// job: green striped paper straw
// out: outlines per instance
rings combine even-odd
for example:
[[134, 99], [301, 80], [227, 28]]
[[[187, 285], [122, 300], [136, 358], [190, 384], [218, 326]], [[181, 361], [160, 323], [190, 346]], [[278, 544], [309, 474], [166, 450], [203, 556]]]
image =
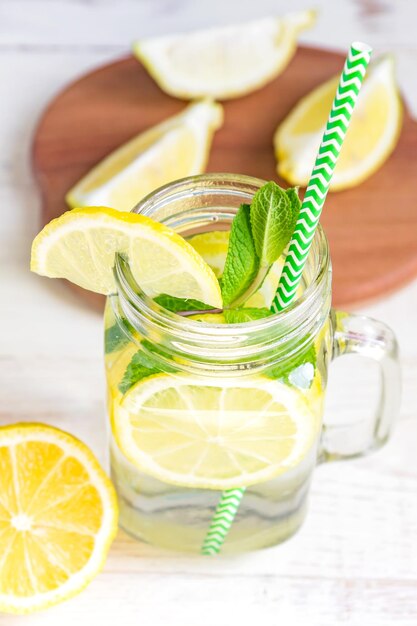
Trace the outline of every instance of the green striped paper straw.
[[[350, 48], [342, 73], [313, 169], [300, 211], [295, 230], [290, 243], [280, 281], [271, 308], [273, 312], [278, 313], [287, 307], [294, 299], [310, 249], [337, 161], [370, 59], [372, 50], [368, 45], [355, 41]], [[203, 555], [213, 555], [219, 553], [236, 515], [246, 488], [227, 490], [223, 492], [201, 550]]]

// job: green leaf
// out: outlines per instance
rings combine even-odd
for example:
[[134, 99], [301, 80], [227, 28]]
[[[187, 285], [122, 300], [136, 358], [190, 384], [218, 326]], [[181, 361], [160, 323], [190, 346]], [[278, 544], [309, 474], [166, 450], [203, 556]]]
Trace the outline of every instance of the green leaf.
[[296, 218], [293, 217], [294, 222], [293, 227], [291, 234], [291, 236], [294, 231], [295, 227], [301, 206], [301, 201], [298, 194], [298, 187], [291, 188], [287, 188], [285, 191], [292, 207], [292, 211]]
[[225, 319], [226, 323], [231, 324], [235, 324], [249, 322], [255, 320], [264, 318], [273, 314], [269, 309], [265, 308], [256, 308], [246, 307], [248, 308], [229, 309], [225, 309], [223, 312]]
[[242, 203], [232, 223], [230, 234], [229, 243], [223, 274], [220, 282], [224, 306], [228, 306], [245, 293], [258, 274], [259, 266], [259, 259], [256, 252], [251, 230], [250, 217], [250, 206]]
[[105, 337], [104, 341], [105, 349], [105, 353], [108, 354], [116, 351], [120, 349], [129, 343], [129, 338], [128, 334], [135, 330], [133, 328], [126, 320], [123, 324], [127, 327], [125, 332], [119, 322], [117, 322], [113, 325], [105, 330]]
[[125, 393], [135, 384], [143, 378], [163, 372], [174, 372], [175, 368], [164, 363], [162, 364], [152, 356], [152, 353], [163, 354], [162, 350], [150, 342], [146, 340], [142, 342], [141, 347], [133, 356], [126, 369], [122, 379], [118, 386], [121, 393]]
[[[268, 377], [276, 379], [283, 379], [285, 383], [304, 388], [310, 387], [313, 379], [317, 364], [317, 357], [314, 343], [311, 342], [300, 352], [285, 360], [281, 364], [269, 369], [266, 373]], [[304, 367], [310, 364], [313, 369]]]
[[141, 379], [154, 374], [156, 374], [161, 370], [155, 364], [154, 360], [146, 355], [142, 350], [138, 350], [133, 356], [125, 371], [124, 375], [119, 385], [120, 392], [124, 394], [135, 384]]
[[209, 311], [216, 310], [210, 305], [208, 305], [200, 301], [193, 299], [184, 298], [180, 298], [166, 294], [161, 294], [154, 298], [154, 301], [161, 306], [170, 311], [175, 313], [183, 311]]
[[293, 233], [301, 204], [298, 198], [298, 194], [296, 188], [286, 191], [278, 186], [275, 182], [271, 181], [266, 184], [256, 192], [251, 203], [250, 216], [253, 237], [257, 254], [262, 266], [270, 265], [276, 261], [283, 252]]

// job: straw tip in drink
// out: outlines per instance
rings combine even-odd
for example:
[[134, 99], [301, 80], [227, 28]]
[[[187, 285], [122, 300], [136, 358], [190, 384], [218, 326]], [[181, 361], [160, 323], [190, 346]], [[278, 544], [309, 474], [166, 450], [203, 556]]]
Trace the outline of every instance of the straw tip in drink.
[[367, 53], [371, 54], [372, 50], [372, 47], [367, 44], [363, 42], [358, 41], [354, 41], [351, 45], [351, 48], [358, 52]]

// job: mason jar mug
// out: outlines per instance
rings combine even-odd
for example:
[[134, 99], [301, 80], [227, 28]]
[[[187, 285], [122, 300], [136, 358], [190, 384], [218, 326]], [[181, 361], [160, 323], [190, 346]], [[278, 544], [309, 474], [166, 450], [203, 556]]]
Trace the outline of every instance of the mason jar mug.
[[[111, 469], [119, 500], [121, 526], [134, 537], [149, 543], [179, 551], [200, 552], [223, 490], [245, 487], [245, 492], [221, 551], [226, 554], [272, 546], [293, 536], [304, 520], [312, 472], [318, 463], [329, 460], [355, 458], [381, 446], [389, 436], [399, 402], [399, 371], [396, 340], [391, 330], [379, 321], [331, 310], [331, 266], [325, 233], [318, 227], [304, 272], [299, 297], [284, 312], [244, 323], [226, 325], [219, 315], [182, 317], [163, 308], [145, 294], [135, 282], [126, 259], [117, 256], [115, 267], [117, 291], [108, 298], [105, 315], [105, 355], [111, 437]], [[133, 210], [169, 226], [186, 238], [206, 232], [228, 230], [240, 204], [248, 203], [265, 181], [239, 175], [211, 174], [176, 181], [152, 193]], [[378, 361], [381, 374], [380, 402], [376, 414], [349, 425], [327, 425], [323, 415], [328, 369], [331, 359], [353, 352]]]

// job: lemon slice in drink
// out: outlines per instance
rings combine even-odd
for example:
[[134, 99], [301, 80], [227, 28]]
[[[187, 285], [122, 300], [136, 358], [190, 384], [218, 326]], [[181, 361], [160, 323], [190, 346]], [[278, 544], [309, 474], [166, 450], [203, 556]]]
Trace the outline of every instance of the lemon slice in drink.
[[309, 10], [281, 17], [271, 17], [237, 25], [183, 34], [141, 40], [134, 44], [134, 53], [145, 66], [158, 85], [169, 94], [182, 98], [192, 98], [208, 96], [218, 99], [233, 98], [247, 93], [264, 85], [280, 73], [286, 66], [295, 52], [298, 33], [314, 24], [314, 13]]
[[188, 319], [199, 322], [204, 322], [210, 324], [222, 324], [220, 325], [227, 324], [223, 313], [203, 313], [201, 314], [197, 314], [189, 316]]
[[217, 277], [221, 276], [223, 272], [229, 244], [230, 231], [211, 231], [196, 235], [189, 238], [188, 241], [199, 254], [201, 255], [211, 268]]
[[101, 207], [92, 207], [68, 211], [45, 226], [32, 243], [31, 270], [44, 276], [64, 278], [86, 289], [107, 295], [115, 291], [115, 281], [113, 269], [116, 252], [127, 255], [134, 276], [140, 287], [151, 297], [164, 293], [183, 298], [194, 298], [215, 307], [222, 307], [222, 301], [219, 284], [211, 269], [189, 243], [171, 229], [144, 216]]
[[118, 512], [116, 496], [112, 484], [89, 449], [77, 439], [55, 428], [38, 424], [20, 424], [0, 428], [0, 552], [1, 556], [0, 579], [0, 612], [25, 613], [46, 608], [70, 597], [82, 590], [102, 568], [110, 545], [116, 533]]
[[[218, 278], [222, 275], [227, 254], [230, 232], [228, 231], [212, 231], [191, 237], [188, 241], [202, 257], [211, 268]], [[265, 308], [270, 308], [278, 285], [280, 276], [282, 272], [283, 260], [279, 259], [273, 264], [260, 289], [251, 296], [245, 303], [245, 307]]]
[[[395, 80], [394, 63], [392, 56], [384, 56], [371, 65], [361, 90], [331, 183], [331, 190], [341, 190], [360, 183], [380, 167], [392, 152], [397, 142], [402, 122], [402, 106]], [[277, 172], [290, 183], [296, 185], [307, 185], [339, 79], [338, 75], [315, 89], [299, 102], [277, 129], [274, 140], [275, 151], [278, 162]]]
[[142, 133], [113, 152], [97, 165], [68, 192], [66, 199], [70, 207], [79, 207], [97, 205], [111, 206], [119, 210], [129, 211], [147, 194], [164, 184], [183, 177], [202, 173], [205, 168], [214, 132], [221, 126], [223, 118], [222, 109], [219, 104], [207, 100], [191, 104], [181, 113]]
[[301, 393], [274, 380], [262, 377], [238, 380], [209, 380], [186, 375], [171, 376], [159, 374], [142, 380], [129, 390], [113, 415], [114, 434], [123, 453], [139, 469], [165, 482], [196, 488], [224, 489], [244, 486], [267, 480], [294, 467], [311, 448], [318, 424]]

